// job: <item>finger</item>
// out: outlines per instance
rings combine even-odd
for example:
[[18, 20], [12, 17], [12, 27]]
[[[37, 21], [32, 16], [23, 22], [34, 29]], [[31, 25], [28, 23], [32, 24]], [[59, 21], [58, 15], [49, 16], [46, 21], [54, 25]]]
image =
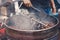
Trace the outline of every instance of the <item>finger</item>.
[[26, 7], [29, 7], [29, 4], [25, 4]]
[[33, 4], [29, 3], [28, 2], [27, 7], [31, 7], [32, 5]]
[[25, 5], [25, 6], [30, 7], [30, 4], [28, 3], [26, 4]]
[[32, 4], [30, 3], [29, 7], [32, 7]]

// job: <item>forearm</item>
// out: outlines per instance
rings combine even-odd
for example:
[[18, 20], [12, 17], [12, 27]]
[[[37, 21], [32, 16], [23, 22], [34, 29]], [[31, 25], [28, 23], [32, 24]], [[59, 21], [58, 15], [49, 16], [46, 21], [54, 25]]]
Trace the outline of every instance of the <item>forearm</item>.
[[51, 0], [51, 5], [53, 14], [54, 13], [56, 13], [56, 9], [54, 1], [55, 0]]

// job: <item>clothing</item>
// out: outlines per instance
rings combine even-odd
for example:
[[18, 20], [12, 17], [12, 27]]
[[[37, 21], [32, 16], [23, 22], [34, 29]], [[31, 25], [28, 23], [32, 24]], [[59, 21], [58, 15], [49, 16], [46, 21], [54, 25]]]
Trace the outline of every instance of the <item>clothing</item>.
[[60, 5], [60, 0], [58, 0], [57, 1]]
[[54, 0], [56, 7], [58, 10], [60, 7], [60, 5], [57, 0]]
[[43, 8], [49, 8], [50, 7], [49, 2], [50, 4], [50, 0], [49, 1], [47, 0], [31, 0], [32, 4], [38, 6], [39, 6]]
[[41, 7], [48, 15], [51, 8], [50, 4], [50, 0], [49, 1], [47, 0], [31, 0], [31, 1], [33, 5], [34, 6], [39, 9]]

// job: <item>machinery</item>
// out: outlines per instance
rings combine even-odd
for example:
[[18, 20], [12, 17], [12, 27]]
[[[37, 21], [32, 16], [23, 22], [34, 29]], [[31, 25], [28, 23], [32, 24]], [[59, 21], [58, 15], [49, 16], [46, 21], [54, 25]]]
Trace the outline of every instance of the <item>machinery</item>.
[[[58, 26], [59, 20], [58, 19], [52, 16], [47, 15], [42, 8], [37, 8], [39, 7], [35, 6], [35, 4], [30, 8], [25, 8], [27, 7], [23, 6], [23, 2], [20, 0], [0, 0], [1, 5], [0, 3], [1, 16], [4, 16], [2, 17], [7, 16], [9, 17], [7, 18], [8, 17], [4, 18], [3, 17], [2, 24], [3, 24], [2, 27], [4, 25], [6, 29], [7, 40], [9, 39], [12, 40], [57, 40], [58, 39], [57, 34], [58, 36], [57, 24]], [[7, 19], [7, 21], [4, 20]], [[50, 24], [51, 24], [51, 25], [50, 26]]]

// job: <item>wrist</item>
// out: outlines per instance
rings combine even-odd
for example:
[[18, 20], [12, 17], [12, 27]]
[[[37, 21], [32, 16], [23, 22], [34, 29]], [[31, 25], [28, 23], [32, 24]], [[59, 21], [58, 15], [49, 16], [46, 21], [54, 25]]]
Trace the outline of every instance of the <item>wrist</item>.
[[58, 15], [58, 13], [51, 13], [54, 15]]

